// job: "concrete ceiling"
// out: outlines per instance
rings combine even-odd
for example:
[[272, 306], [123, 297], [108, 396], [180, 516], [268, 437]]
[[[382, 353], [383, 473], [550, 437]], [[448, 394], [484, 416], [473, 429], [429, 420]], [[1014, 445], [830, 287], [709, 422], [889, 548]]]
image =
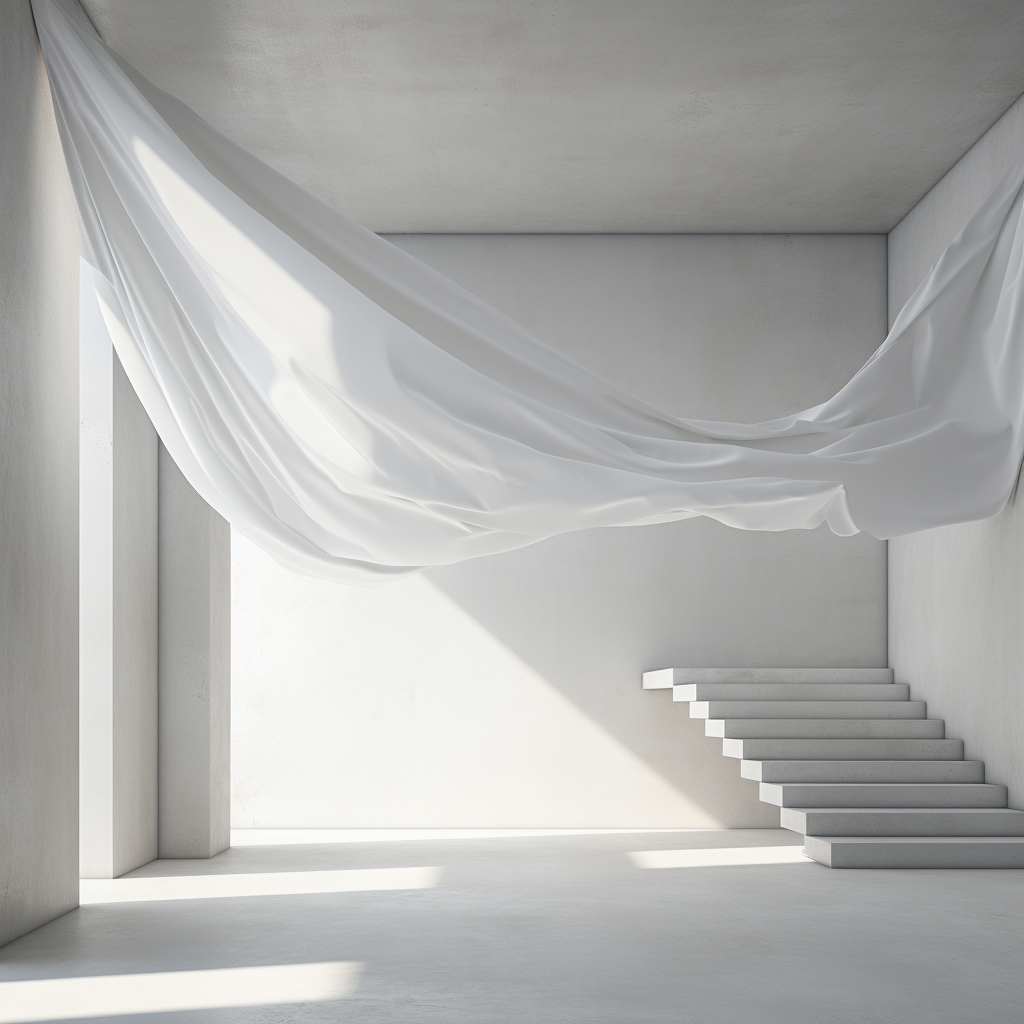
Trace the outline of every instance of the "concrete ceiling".
[[1024, 4], [1019, 0], [471, 0], [82, 0], [105, 40], [158, 85], [186, 101], [211, 123], [331, 204], [380, 232], [528, 232], [884, 231], [889, 230], [1024, 90]]

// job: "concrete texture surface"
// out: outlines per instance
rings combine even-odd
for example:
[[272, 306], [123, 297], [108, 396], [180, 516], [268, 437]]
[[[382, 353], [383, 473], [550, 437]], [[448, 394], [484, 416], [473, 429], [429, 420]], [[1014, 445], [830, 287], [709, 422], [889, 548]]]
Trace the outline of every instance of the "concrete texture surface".
[[0, 263], [0, 647], [0, 944], [77, 905], [78, 814], [78, 227], [28, 0], [6, 0], [0, 9]]
[[[167, 1024], [264, 1024], [269, 1021], [416, 1024], [863, 1024], [1018, 1024], [1023, 997], [1024, 871], [835, 871], [804, 859], [799, 837], [777, 830], [765, 830], [411, 841], [235, 848], [209, 862], [155, 862], [123, 879], [84, 884], [82, 908], [0, 950], [0, 1021], [20, 1019], [9, 1008], [29, 995], [57, 1021], [81, 1014], [83, 991], [110, 1005], [134, 981], [135, 1012], [97, 1019], [137, 1024], [157, 1019], [151, 1011], [191, 1000], [191, 1009], [159, 1016]], [[306, 965], [334, 966], [342, 975], [333, 1000]], [[290, 968], [304, 971], [284, 995], [274, 981]], [[202, 1006], [227, 992], [237, 1005]], [[241, 969], [248, 989], [229, 984]], [[217, 987], [202, 985], [203, 975], [216, 973]]]
[[82, 263], [81, 349], [80, 576], [81, 613], [80, 648], [80, 844], [82, 877], [112, 878], [157, 857], [157, 435], [113, 350], [96, 301], [88, 264]]
[[[1021, 686], [1024, 661], [1024, 501], [1020, 493], [1000, 515], [986, 521], [932, 530], [890, 542], [889, 649], [897, 680], [910, 683], [912, 698], [927, 700], [930, 716], [945, 718], [948, 734], [965, 738], [966, 757], [985, 760], [987, 781], [1008, 785], [1010, 806], [1024, 807], [1024, 691]], [[1017, 102], [889, 235], [889, 316], [891, 322], [940, 254], [1024, 147], [1024, 102]]]
[[157, 854], [158, 564], [158, 436], [115, 354], [113, 358], [113, 484], [114, 494], [113, 527], [114, 541], [112, 571], [115, 582], [113, 630], [115, 696], [113, 709], [114, 825], [113, 877], [153, 859]]
[[[349, 588], [288, 573], [242, 538], [236, 538], [233, 591], [233, 819], [236, 827], [550, 827], [775, 826], [778, 818], [709, 743], [684, 706], [640, 688], [641, 671], [665, 666], [885, 666], [885, 545], [866, 537], [837, 538], [826, 529], [775, 534], [742, 532], [697, 518], [676, 524], [590, 531], [553, 539], [515, 553], [465, 562], [379, 589]], [[879, 236], [404, 236], [394, 240], [596, 371], [663, 408], [709, 418], [764, 419], [815, 404], [836, 392], [879, 344], [885, 331], [885, 240]]]
[[1024, 90], [1024, 6], [1014, 0], [833, 0], [812, 4], [781, 0], [655, 0], [639, 4], [618, 0], [348, 0], [86, 0], [85, 5], [107, 42], [160, 86], [186, 101], [215, 126], [336, 207], [379, 232], [661, 232], [888, 231]]
[[208, 858], [226, 849], [229, 839], [230, 789], [230, 527], [194, 490], [161, 444], [158, 457], [159, 523], [159, 638], [158, 847], [161, 857]]

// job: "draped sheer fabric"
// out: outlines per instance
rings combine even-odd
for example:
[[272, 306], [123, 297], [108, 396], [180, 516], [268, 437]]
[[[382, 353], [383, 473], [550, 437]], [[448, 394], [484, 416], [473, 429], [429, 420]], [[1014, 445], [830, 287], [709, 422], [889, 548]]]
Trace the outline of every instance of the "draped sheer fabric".
[[757, 425], [691, 420], [661, 412], [568, 359], [460, 287], [324, 204], [212, 129], [185, 105], [154, 87], [53, 0], [32, 2], [100, 309], [122, 364], [170, 454], [197, 491], [241, 532], [296, 572], [370, 586], [434, 565], [509, 550], [567, 531], [705, 517], [751, 531], [829, 526], [843, 536], [862, 530], [881, 538], [995, 515], [1009, 499], [1024, 449], [1024, 312], [1022, 276], [1024, 158], [1012, 168], [906, 304], [884, 344], [840, 392], [822, 405]]

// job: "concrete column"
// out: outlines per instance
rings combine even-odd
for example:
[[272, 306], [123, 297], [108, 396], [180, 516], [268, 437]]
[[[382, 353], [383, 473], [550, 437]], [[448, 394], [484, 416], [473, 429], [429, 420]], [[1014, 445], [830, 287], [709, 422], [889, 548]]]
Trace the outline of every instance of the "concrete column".
[[81, 877], [112, 878], [157, 857], [157, 436], [114, 351], [97, 305], [89, 266], [81, 264], [80, 351], [80, 736], [79, 759]]
[[163, 858], [209, 858], [229, 847], [229, 810], [230, 527], [190, 486], [162, 444], [159, 449], [159, 855]]
[[78, 905], [78, 236], [77, 221], [28, 0], [8, 0], [0, 5], [0, 257], [0, 701], [0, 945]]

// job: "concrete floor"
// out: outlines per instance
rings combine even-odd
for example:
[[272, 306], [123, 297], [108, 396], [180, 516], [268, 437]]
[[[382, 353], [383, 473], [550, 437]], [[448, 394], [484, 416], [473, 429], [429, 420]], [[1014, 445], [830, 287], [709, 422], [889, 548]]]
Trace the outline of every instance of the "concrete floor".
[[[236, 847], [211, 861], [158, 861], [116, 881], [85, 883], [83, 897], [94, 901], [0, 949], [0, 1022], [85, 1019], [130, 1022], [393, 1022], [579, 1024], [805, 1024], [899, 1022], [1017, 1024], [1024, 1018], [1024, 871], [831, 871], [800, 857], [801, 837], [780, 830], [711, 831], [410, 840]], [[631, 853], [680, 850], [636, 858]]]

